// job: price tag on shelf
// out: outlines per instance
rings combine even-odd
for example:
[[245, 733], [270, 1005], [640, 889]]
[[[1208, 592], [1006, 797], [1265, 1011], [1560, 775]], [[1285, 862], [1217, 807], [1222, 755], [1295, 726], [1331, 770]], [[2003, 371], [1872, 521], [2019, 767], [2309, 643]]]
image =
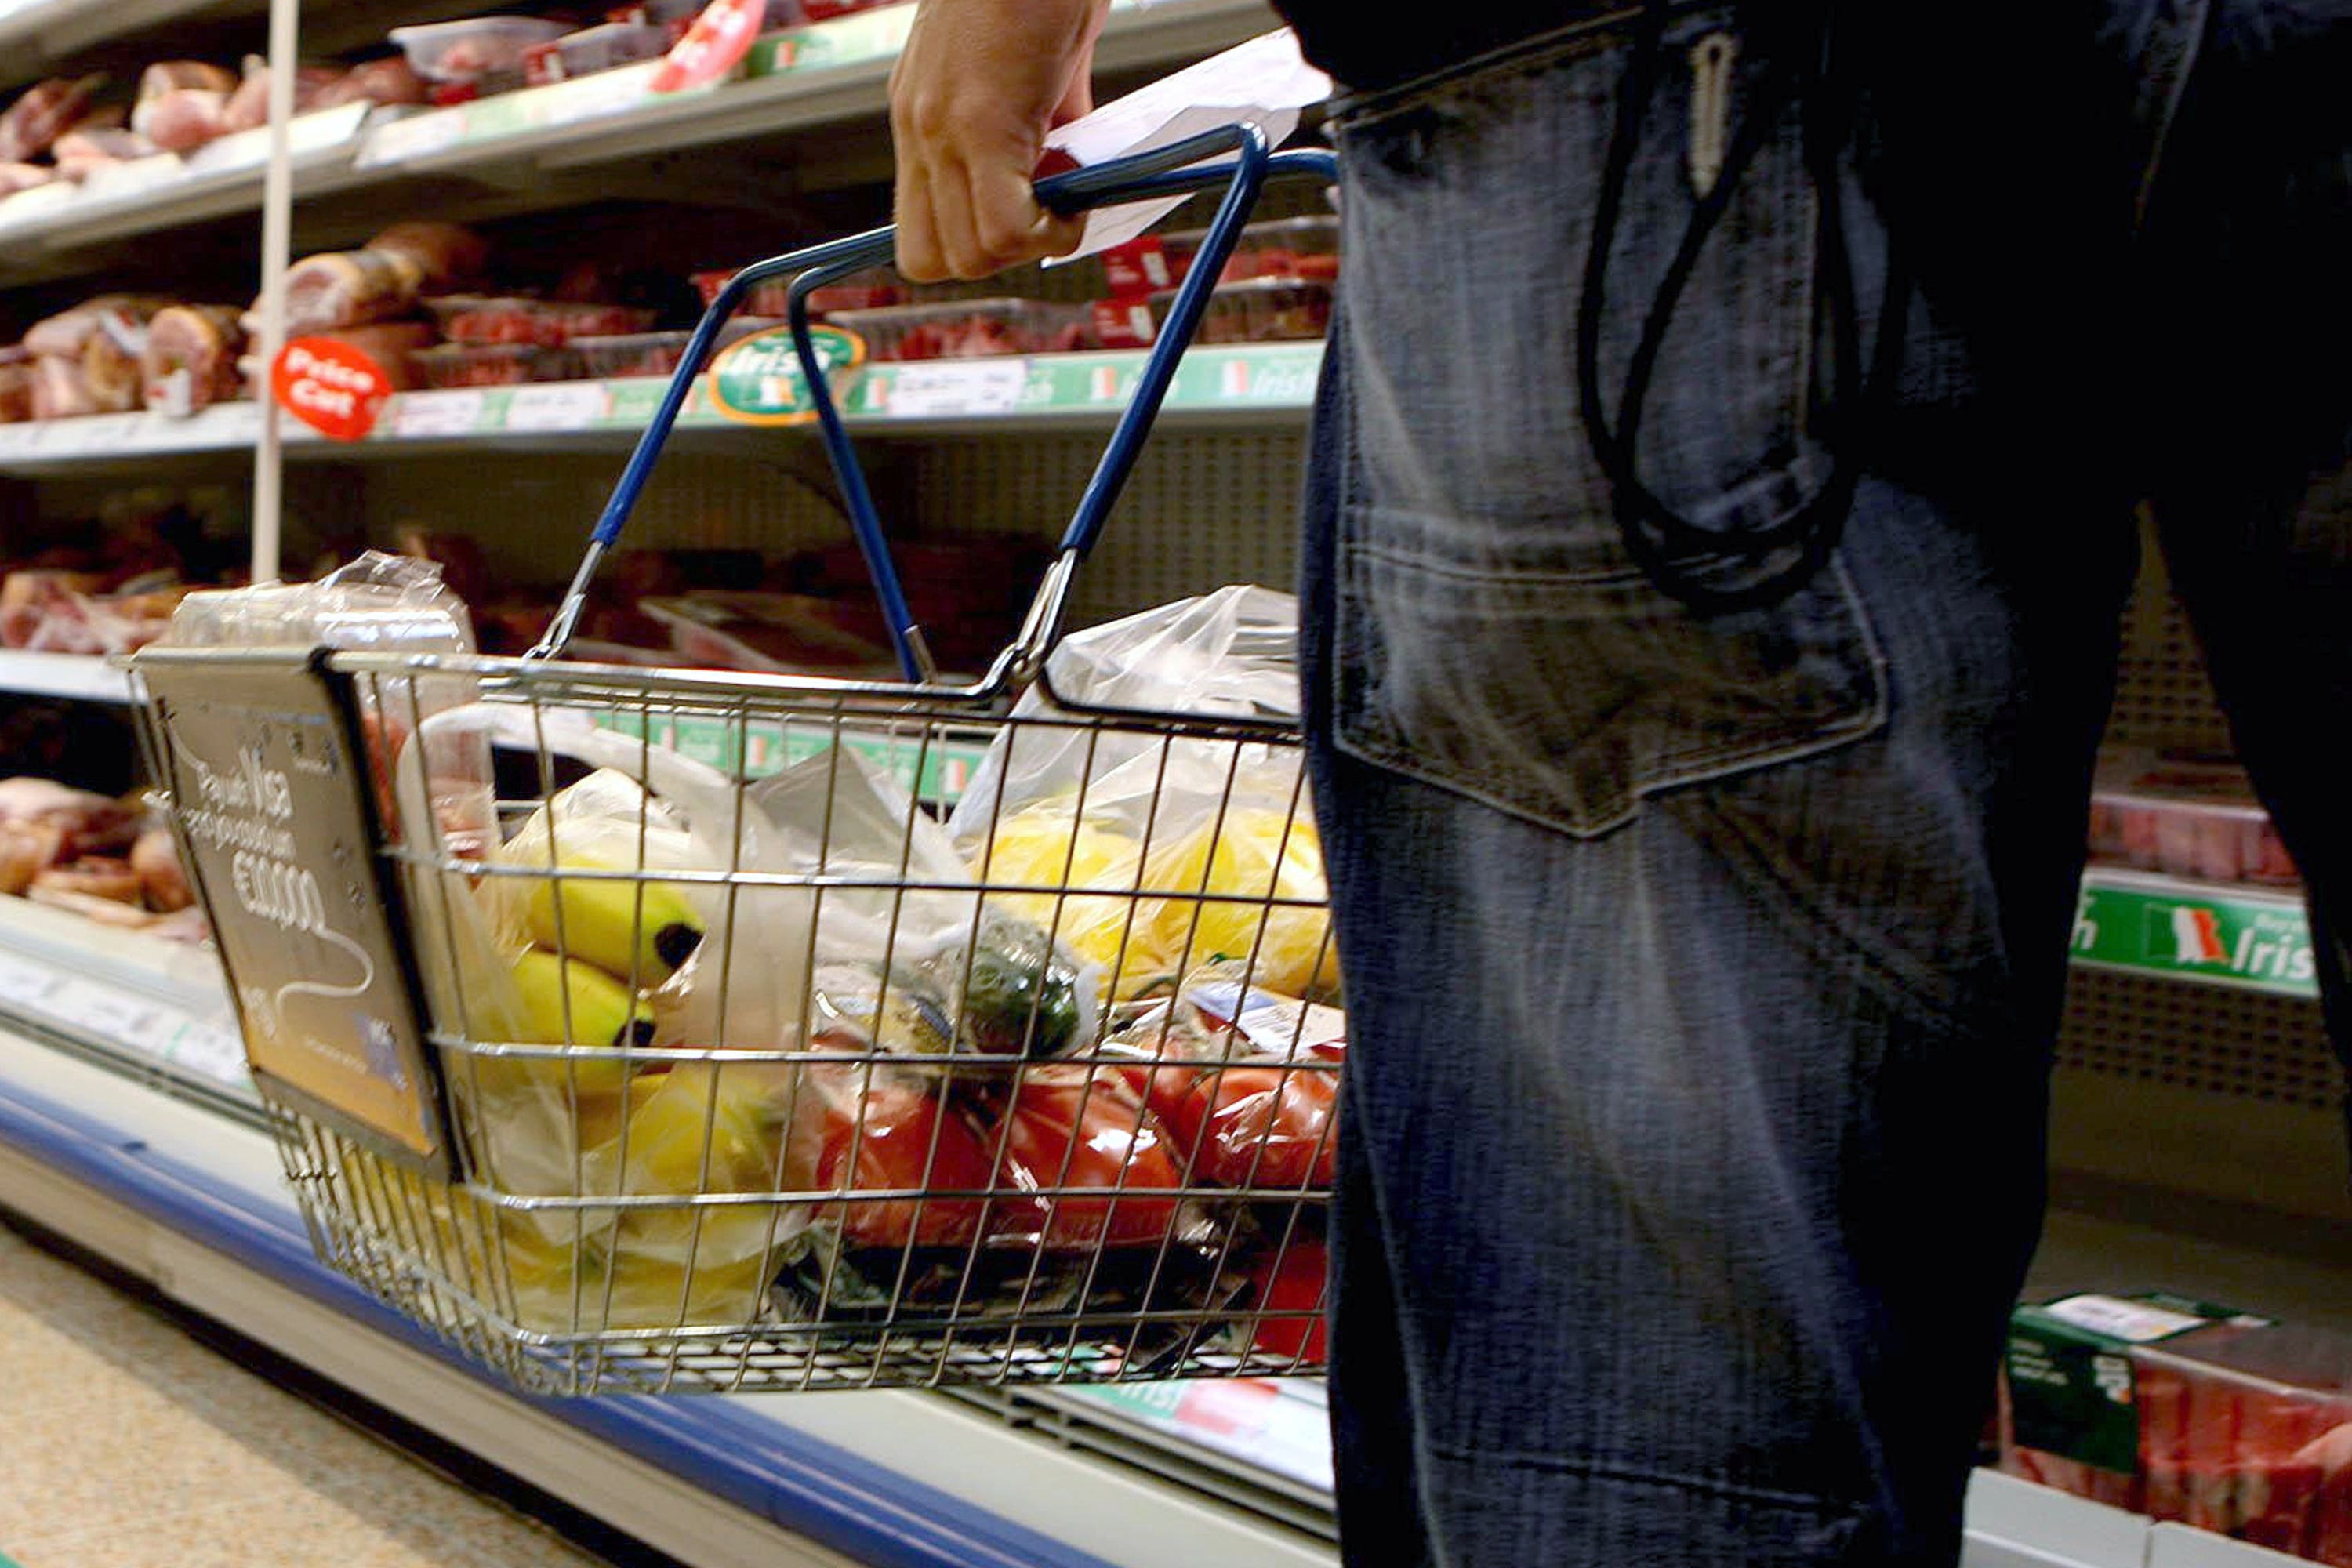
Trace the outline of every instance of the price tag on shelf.
[[11, 958], [0, 958], [0, 1002], [16, 1006], [33, 1007], [41, 1005], [58, 987], [60, 977], [52, 970]]
[[471, 434], [479, 423], [486, 400], [480, 389], [463, 388], [442, 391], [408, 393], [399, 397], [393, 405], [391, 424], [394, 436], [404, 438], [449, 437]]
[[898, 365], [889, 376], [887, 391], [877, 405], [882, 412], [898, 418], [999, 415], [1016, 411], [1028, 379], [1028, 363], [1020, 357], [955, 362], [933, 362]]
[[249, 1080], [243, 1040], [235, 1032], [192, 1020], [182, 1026], [166, 1053], [167, 1060], [194, 1074], [218, 1081], [236, 1083]]
[[572, 431], [591, 428], [604, 417], [610, 406], [610, 393], [602, 382], [569, 382], [520, 386], [515, 389], [507, 406], [504, 427], [509, 431]]
[[164, 153], [102, 165], [91, 171], [83, 180], [84, 191], [91, 200], [115, 200], [179, 182], [187, 176], [188, 166], [177, 153]]
[[635, 109], [652, 96], [648, 83], [658, 68], [658, 62], [646, 62], [642, 65], [604, 71], [541, 89], [545, 96], [542, 123], [549, 126], [572, 124]]
[[21, 457], [35, 449], [37, 443], [37, 426], [30, 423], [0, 424], [0, 460]]

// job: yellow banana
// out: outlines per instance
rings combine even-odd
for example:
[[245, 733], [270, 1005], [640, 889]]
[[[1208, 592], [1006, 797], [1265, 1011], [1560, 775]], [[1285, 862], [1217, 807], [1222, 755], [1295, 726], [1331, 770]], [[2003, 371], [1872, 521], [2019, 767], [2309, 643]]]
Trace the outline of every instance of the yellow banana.
[[[526, 903], [525, 919], [531, 939], [542, 947], [562, 952], [648, 989], [663, 984], [703, 940], [702, 921], [677, 888], [656, 882], [639, 883], [623, 879], [551, 878], [535, 881]], [[567, 856], [558, 863], [564, 869], [607, 869], [595, 862]]]
[[627, 1079], [627, 1063], [611, 1052], [622, 1045], [649, 1044], [655, 1026], [650, 1009], [608, 974], [583, 961], [566, 962], [552, 952], [535, 948], [521, 952], [511, 969], [520, 1004], [514, 1044], [571, 1046], [580, 1053], [564, 1058], [479, 1057], [474, 1065], [483, 1089], [495, 1092], [542, 1086], [560, 1094], [573, 1088], [583, 1097], [615, 1094]]

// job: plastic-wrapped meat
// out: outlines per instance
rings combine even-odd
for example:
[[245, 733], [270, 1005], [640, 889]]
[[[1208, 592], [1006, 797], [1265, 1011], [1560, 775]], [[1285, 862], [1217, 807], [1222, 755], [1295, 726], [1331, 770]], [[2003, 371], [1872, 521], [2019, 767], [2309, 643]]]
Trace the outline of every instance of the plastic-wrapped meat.
[[184, 60], [162, 62], [149, 66], [141, 77], [137, 101], [131, 114], [131, 128], [166, 151], [187, 152], [226, 132], [225, 111], [229, 97], [239, 86], [236, 74], [207, 62]]
[[239, 85], [236, 73], [204, 61], [183, 60], [153, 63], [142, 73], [136, 101], [131, 112], [130, 128], [167, 151], [186, 152], [216, 137], [225, 132], [224, 114], [228, 97]]
[[480, 279], [488, 269], [489, 245], [473, 231], [454, 224], [426, 220], [415, 220], [394, 224], [368, 241], [367, 249], [404, 258], [419, 270], [425, 291], [440, 292]]
[[35, 323], [23, 336], [22, 346], [34, 356], [79, 359], [91, 336], [100, 329], [101, 321], [110, 314], [127, 316], [142, 322], [173, 301], [167, 299], [129, 294], [97, 295], [66, 310]]
[[142, 364], [142, 395], [146, 408], [184, 415], [236, 396], [239, 389], [237, 361], [247, 337], [236, 309], [218, 306], [179, 306], [162, 310], [149, 322]]
[[29, 396], [31, 419], [39, 420], [79, 416], [102, 411], [92, 397], [79, 357], [43, 355], [33, 359]]
[[140, 133], [119, 128], [77, 128], [58, 138], [51, 151], [60, 177], [79, 181], [100, 168], [151, 155], [163, 150]]
[[[243, 78], [228, 96], [221, 112], [224, 132], [257, 129], [268, 121], [270, 73], [267, 59], [257, 55], [245, 58]], [[346, 79], [348, 74], [331, 68], [299, 67], [297, 72], [294, 103], [297, 114], [329, 106], [321, 98]]]
[[356, 65], [338, 79], [320, 89], [310, 107], [325, 109], [353, 101], [365, 101], [383, 105], [422, 104], [427, 100], [425, 84], [401, 55]]
[[128, 412], [140, 406], [142, 398], [142, 363], [146, 344], [147, 325], [165, 302], [145, 300], [130, 300], [99, 311], [97, 327], [83, 345], [82, 364], [89, 394], [102, 412]]
[[47, 184], [56, 178], [55, 171], [46, 166], [25, 163], [0, 163], [0, 198]]
[[372, 249], [314, 255], [292, 264], [285, 277], [287, 331], [296, 336], [375, 322], [410, 310], [418, 298], [423, 279], [417, 265], [408, 258]]
[[91, 97], [105, 79], [100, 74], [74, 79], [50, 78], [26, 89], [0, 116], [0, 163], [25, 162], [47, 150], [54, 141], [81, 117]]
[[22, 776], [0, 780], [0, 827], [54, 826], [61, 836], [58, 859], [66, 863], [87, 855], [125, 852], [136, 839], [142, 819], [142, 814], [108, 796], [69, 787], [44, 778]]

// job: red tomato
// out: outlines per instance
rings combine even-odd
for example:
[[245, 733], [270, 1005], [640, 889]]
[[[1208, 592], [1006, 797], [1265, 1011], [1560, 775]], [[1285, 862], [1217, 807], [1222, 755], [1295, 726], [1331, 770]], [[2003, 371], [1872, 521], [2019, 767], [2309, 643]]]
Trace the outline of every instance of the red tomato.
[[[827, 1104], [815, 1183], [820, 1190], [986, 1191], [992, 1186], [989, 1157], [971, 1124], [921, 1089], [877, 1082], [868, 1091], [842, 1096]], [[1038, 1220], [1034, 1200], [1000, 1199], [994, 1215], [987, 1199], [925, 1200], [901, 1197], [851, 1201], [837, 1205], [842, 1236], [854, 1246], [964, 1246], [980, 1234], [985, 1214], [992, 1229], [999, 1224]]]
[[[1316, 1310], [1322, 1306], [1328, 1267], [1328, 1249], [1320, 1240], [1297, 1238], [1276, 1257], [1261, 1259], [1251, 1271], [1259, 1307], [1276, 1311]], [[1302, 1358], [1307, 1364], [1321, 1364], [1327, 1358], [1327, 1325], [1323, 1318], [1276, 1317], [1258, 1321], [1252, 1339], [1255, 1349], [1272, 1355]]]
[[1188, 1155], [1194, 1176], [1223, 1185], [1289, 1189], [1331, 1185], [1335, 1174], [1336, 1149], [1331, 1123], [1336, 1100], [1336, 1075], [1328, 1071], [1263, 1067], [1236, 1067], [1202, 1072], [1170, 1121], [1181, 1154]]
[[1045, 1212], [1043, 1245], [1048, 1248], [1086, 1249], [1099, 1246], [1155, 1246], [1167, 1236], [1175, 1219], [1177, 1201], [1165, 1194], [1181, 1185], [1181, 1173], [1160, 1122], [1121, 1079], [1112, 1074], [1090, 1075], [1084, 1069], [1032, 1069], [1006, 1112], [1000, 1184], [1048, 1192], [1063, 1188], [1158, 1189], [1160, 1195], [1088, 1198], [1047, 1195], [1042, 1198]]

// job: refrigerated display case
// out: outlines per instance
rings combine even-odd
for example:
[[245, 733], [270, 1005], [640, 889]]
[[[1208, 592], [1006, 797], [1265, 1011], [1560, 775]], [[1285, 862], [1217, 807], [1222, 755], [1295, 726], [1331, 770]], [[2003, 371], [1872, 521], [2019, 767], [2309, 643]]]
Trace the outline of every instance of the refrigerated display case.
[[[1302, 1563], [1332, 1561], [1328, 1443], [1311, 1382], [533, 1404], [452, 1363], [314, 1262], [258, 1117], [218, 973], [202, 950], [0, 897], [0, 1201], [689, 1562]], [[2319, 1030], [2302, 910], [2283, 892], [2132, 865], [2094, 871], [2074, 931], [2078, 967], [2056, 1081], [2057, 1207], [2033, 1282], [2037, 1293], [2161, 1285], [2305, 1321], [2346, 1326], [2340, 1082]], [[677, 278], [785, 247], [845, 215], [877, 215], [884, 81], [913, 8], [896, 5], [769, 36], [722, 81], [656, 95], [645, 61], [435, 108], [358, 101], [298, 114], [284, 125], [292, 256], [361, 244], [392, 216], [434, 210], [495, 231], [557, 276], [553, 251], [648, 233], [674, 240]], [[393, 538], [421, 519], [438, 539], [471, 542], [494, 584], [556, 581], [656, 397], [667, 339], [596, 343], [571, 380], [394, 393], [364, 439], [342, 444], [285, 424], [286, 560]], [[943, 542], [1045, 531], [1064, 515], [1143, 355], [1029, 346], [998, 358], [864, 364], [841, 378], [843, 405], [916, 538]], [[1296, 563], [1287, 529], [1321, 344], [1309, 341], [1202, 346], [1182, 365], [1165, 421], [1073, 611], [1090, 622], [1228, 582], [1287, 583]], [[17, 329], [89, 293], [207, 272], [252, 298], [271, 132], [268, 128], [0, 199], [0, 302]], [[210, 487], [202, 533], [241, 557], [264, 519], [240, 499], [255, 476], [264, 406], [233, 400], [183, 416], [163, 409], [0, 425], [0, 528], [89, 513], [125, 486]], [[839, 542], [840, 527], [802, 435], [732, 418], [702, 395], [682, 423], [697, 460], [648, 496], [645, 536], [663, 553], [805, 555]], [[2253, 1563], [2249, 1549], [1983, 1474], [1971, 1500], [1971, 1565]], [[2116, 744], [2208, 752], [2226, 747], [2178, 605], [2152, 576], [2130, 616]], [[0, 4], [0, 92], [97, 43], [174, 56], [179, 0]], [[1099, 57], [1112, 78], [1181, 63], [1261, 28], [1245, 0], [1116, 5]], [[128, 691], [100, 658], [0, 649], [0, 709], [116, 712]], [[350, 59], [423, 6], [358, 15], [331, 0], [303, 0], [303, 47]], [[1085, 303], [1075, 268], [1026, 286], [1054, 306]]]

